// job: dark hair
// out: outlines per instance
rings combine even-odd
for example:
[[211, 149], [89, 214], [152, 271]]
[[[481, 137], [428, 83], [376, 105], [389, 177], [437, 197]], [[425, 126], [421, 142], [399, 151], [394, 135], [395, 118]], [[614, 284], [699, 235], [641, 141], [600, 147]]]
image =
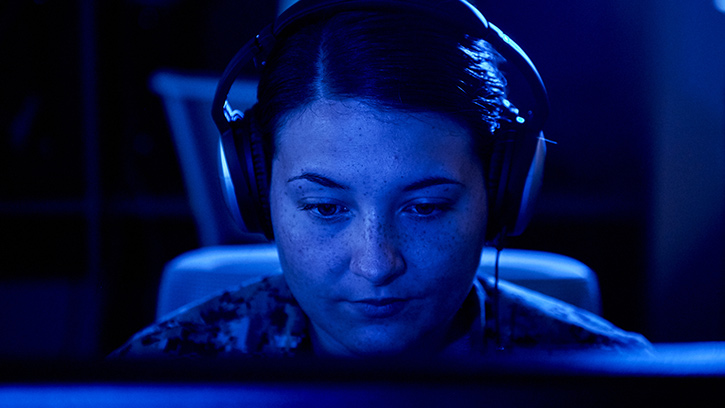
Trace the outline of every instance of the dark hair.
[[448, 25], [442, 25], [434, 16], [365, 12], [344, 12], [325, 20], [308, 23], [285, 38], [280, 38], [267, 59], [261, 74], [254, 116], [271, 154], [275, 151], [272, 138], [288, 113], [322, 98], [337, 100], [355, 98], [378, 107], [409, 111], [430, 111], [444, 114], [464, 125], [475, 134], [474, 147], [481, 150], [485, 164], [493, 141], [491, 136], [497, 126], [505, 95], [505, 81], [497, 66], [500, 57], [488, 44]]

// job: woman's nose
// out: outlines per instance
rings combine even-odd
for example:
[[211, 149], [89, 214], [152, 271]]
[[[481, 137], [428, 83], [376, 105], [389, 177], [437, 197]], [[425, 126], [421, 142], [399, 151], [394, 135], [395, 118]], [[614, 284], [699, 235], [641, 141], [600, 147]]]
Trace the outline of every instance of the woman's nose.
[[399, 249], [396, 235], [390, 226], [378, 222], [366, 222], [364, 227], [355, 233], [353, 251], [350, 263], [351, 272], [364, 278], [377, 286], [385, 285], [393, 281], [405, 271], [405, 262]]

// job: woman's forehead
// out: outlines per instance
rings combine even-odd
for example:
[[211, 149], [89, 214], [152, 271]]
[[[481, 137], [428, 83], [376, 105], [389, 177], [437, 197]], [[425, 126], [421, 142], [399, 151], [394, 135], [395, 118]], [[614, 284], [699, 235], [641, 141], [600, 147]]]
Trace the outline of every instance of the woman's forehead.
[[318, 149], [327, 146], [349, 146], [350, 150], [358, 146], [368, 146], [377, 145], [390, 149], [408, 149], [424, 151], [428, 147], [451, 142], [450, 138], [459, 138], [468, 143], [472, 137], [468, 129], [447, 116], [434, 112], [412, 112], [375, 107], [365, 102], [353, 99], [343, 100], [319, 100], [294, 111], [288, 115], [279, 128], [275, 137], [277, 147], [298, 143], [305, 145], [318, 144]]
[[421, 178], [433, 176], [455, 177], [466, 171], [480, 167], [480, 163], [472, 148], [470, 131], [441, 114], [380, 110], [358, 101], [346, 100], [342, 101], [319, 101], [290, 115], [278, 132], [276, 139], [277, 148], [273, 165], [294, 177], [306, 172], [323, 173], [340, 178], [354, 180], [367, 177], [371, 180]]

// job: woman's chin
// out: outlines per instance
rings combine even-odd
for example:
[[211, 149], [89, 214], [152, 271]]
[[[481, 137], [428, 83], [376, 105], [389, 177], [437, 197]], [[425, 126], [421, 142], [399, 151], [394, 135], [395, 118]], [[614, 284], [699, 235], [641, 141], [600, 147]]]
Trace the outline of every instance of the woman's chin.
[[416, 337], [411, 335], [409, 330], [400, 331], [377, 327], [367, 327], [362, 329], [349, 331], [344, 334], [345, 336], [332, 343], [318, 337], [314, 348], [318, 354], [340, 357], [366, 358], [403, 357], [414, 350], [421, 350], [420, 338], [415, 342]]

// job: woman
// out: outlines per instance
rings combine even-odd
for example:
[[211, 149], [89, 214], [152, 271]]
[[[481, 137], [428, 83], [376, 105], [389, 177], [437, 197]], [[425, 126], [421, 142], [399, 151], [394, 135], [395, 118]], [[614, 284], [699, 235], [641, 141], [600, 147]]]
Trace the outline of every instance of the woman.
[[[523, 121], [505, 99], [505, 81], [497, 66], [499, 55], [464, 24], [455, 24], [456, 19], [408, 6], [443, 4], [475, 16], [464, 2], [399, 1], [404, 7], [361, 6], [337, 8], [286, 21], [263, 64], [256, 105], [242, 116], [230, 112], [232, 130], [221, 129], [225, 171], [236, 165], [239, 138], [251, 137], [249, 161], [254, 162], [256, 176], [248, 176], [260, 214], [241, 210], [246, 225], [258, 223], [267, 236], [275, 238], [284, 274], [227, 293], [178, 312], [175, 316], [140, 333], [118, 351], [118, 355], [165, 355], [310, 354], [337, 356], [424, 355], [472, 355], [503, 348], [550, 349], [591, 347], [621, 349], [650, 347], [641, 336], [623, 332], [595, 316], [559, 302], [516, 290], [496, 291], [495, 284], [475, 277], [481, 251], [488, 240], [505, 234], [497, 191], [502, 179], [493, 153], [515, 124]], [[303, 0], [296, 10], [308, 10], [326, 2]], [[233, 202], [242, 187], [236, 184], [226, 198]]]

